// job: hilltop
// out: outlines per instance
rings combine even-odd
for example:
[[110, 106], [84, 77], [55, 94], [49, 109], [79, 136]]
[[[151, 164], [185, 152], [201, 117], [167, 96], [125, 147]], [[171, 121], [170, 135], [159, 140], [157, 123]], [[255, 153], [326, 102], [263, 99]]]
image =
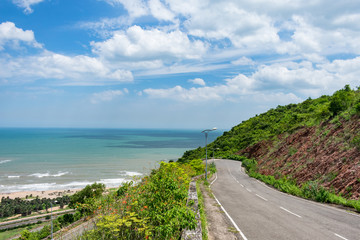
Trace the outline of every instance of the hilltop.
[[[313, 182], [335, 193], [351, 199], [360, 199], [360, 88], [354, 90], [347, 85], [342, 89], [338, 90], [331, 96], [324, 95], [316, 99], [308, 99], [301, 103], [277, 107], [240, 123], [208, 145], [208, 149], [215, 152], [216, 157], [240, 159], [244, 157], [256, 160], [256, 171], [261, 174], [273, 176], [277, 179], [286, 178], [301, 186], [306, 183]], [[183, 156], [179, 161], [184, 162], [205, 156], [205, 149], [199, 148], [185, 152]]]

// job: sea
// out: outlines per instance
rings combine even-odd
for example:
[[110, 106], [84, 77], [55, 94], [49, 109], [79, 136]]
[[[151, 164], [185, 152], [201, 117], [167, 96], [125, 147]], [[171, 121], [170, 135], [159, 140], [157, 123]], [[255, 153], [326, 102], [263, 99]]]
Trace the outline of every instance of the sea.
[[[102, 183], [109, 187], [117, 187], [126, 181], [134, 180], [147, 174], [162, 161], [177, 160], [185, 151], [205, 145], [205, 138], [201, 130], [174, 130], [152, 129], [85, 129], [41, 128], [0, 128], [0, 193], [7, 193], [23, 191], [65, 190], [82, 188], [95, 182]], [[208, 142], [214, 141], [223, 132], [218, 130], [209, 133]], [[211, 148], [208, 153], [211, 155]]]

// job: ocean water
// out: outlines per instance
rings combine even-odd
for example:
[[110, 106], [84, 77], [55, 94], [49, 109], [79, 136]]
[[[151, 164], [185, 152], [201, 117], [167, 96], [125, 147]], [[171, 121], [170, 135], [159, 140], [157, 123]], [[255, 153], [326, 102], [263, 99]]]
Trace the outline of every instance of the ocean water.
[[[14, 128], [0, 128], [0, 192], [32, 191], [55, 190], [81, 188], [94, 182], [104, 183], [108, 187], [117, 187], [123, 182], [148, 173], [152, 168], [157, 167], [160, 161], [176, 160], [187, 150], [203, 146], [205, 141], [201, 130], [171, 130], [115, 129], [36, 129]], [[222, 134], [222, 130], [209, 133], [209, 143]]]

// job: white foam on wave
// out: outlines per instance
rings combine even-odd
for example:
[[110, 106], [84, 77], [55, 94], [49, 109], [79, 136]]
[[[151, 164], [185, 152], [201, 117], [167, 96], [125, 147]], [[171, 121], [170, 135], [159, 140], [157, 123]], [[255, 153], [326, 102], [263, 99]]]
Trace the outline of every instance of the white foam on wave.
[[68, 183], [61, 184], [53, 183], [46, 183], [26, 184], [20, 185], [16, 184], [12, 185], [0, 185], [0, 192], [5, 193], [17, 192], [26, 191], [39, 191], [56, 190], [79, 189], [84, 188], [85, 186], [93, 184], [94, 182], [101, 183], [105, 184], [106, 187], [117, 187], [130, 180], [123, 178], [115, 178], [111, 179], [100, 179], [100, 181], [76, 181]]
[[37, 173], [31, 174], [28, 176], [33, 177], [41, 178], [46, 177], [59, 177], [70, 173], [68, 172], [59, 172], [56, 174], [51, 174], [48, 172], [46, 173]]
[[120, 175], [133, 176], [139, 176], [144, 175], [142, 173], [130, 171], [120, 171]]
[[116, 178], [114, 179], [101, 179], [100, 182], [101, 183], [105, 184], [107, 188], [108, 187], [117, 187], [121, 185], [123, 183], [127, 181], [129, 181], [123, 178]]
[[70, 173], [68, 172], [58, 172], [58, 173], [51, 176], [55, 177], [59, 177]]
[[17, 175], [11, 176], [9, 174], [8, 178], [20, 178], [20, 176], [15, 176]]
[[15, 185], [0, 185], [1, 189], [1, 192], [11, 192], [28, 191], [43, 191], [55, 189], [56, 183], [40, 183], [38, 184], [33, 184]]
[[81, 182], [72, 182], [63, 184], [49, 183], [26, 184], [21, 185], [15, 184], [17, 185], [0, 185], [0, 192], [7, 193], [15, 192], [28, 191], [40, 191], [55, 190], [76, 189], [84, 188], [87, 184], [88, 186], [94, 182], [87, 181], [83, 181]]
[[0, 164], [4, 164], [5, 163], [13, 161], [8, 159], [7, 159], [5, 160], [0, 160]]

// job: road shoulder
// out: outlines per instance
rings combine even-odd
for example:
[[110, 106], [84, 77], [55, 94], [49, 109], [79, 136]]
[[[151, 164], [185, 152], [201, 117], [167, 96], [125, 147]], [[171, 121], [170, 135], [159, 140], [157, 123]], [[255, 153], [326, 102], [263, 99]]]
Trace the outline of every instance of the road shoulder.
[[241, 239], [240, 235], [233, 226], [214, 198], [210, 188], [203, 185], [205, 184], [200, 184], [200, 188], [203, 195], [206, 215], [207, 219], [208, 240], [228, 240]]

